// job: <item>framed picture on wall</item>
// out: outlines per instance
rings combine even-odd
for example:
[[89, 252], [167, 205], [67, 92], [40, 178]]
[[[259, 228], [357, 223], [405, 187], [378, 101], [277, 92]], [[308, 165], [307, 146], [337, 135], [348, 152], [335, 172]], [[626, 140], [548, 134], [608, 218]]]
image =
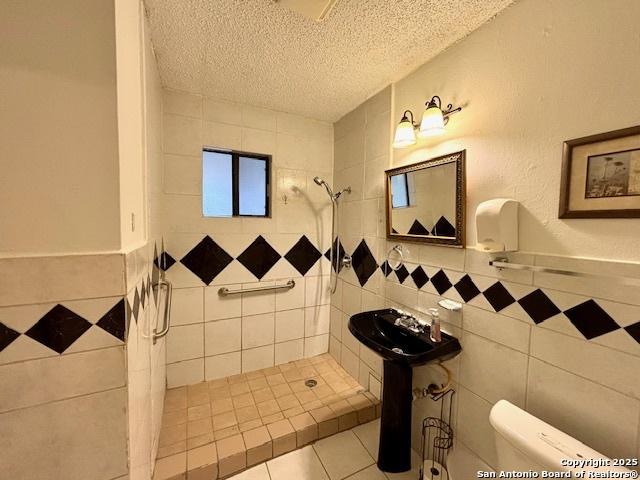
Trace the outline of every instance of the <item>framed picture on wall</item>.
[[564, 141], [560, 198], [559, 218], [640, 218], [640, 126]]

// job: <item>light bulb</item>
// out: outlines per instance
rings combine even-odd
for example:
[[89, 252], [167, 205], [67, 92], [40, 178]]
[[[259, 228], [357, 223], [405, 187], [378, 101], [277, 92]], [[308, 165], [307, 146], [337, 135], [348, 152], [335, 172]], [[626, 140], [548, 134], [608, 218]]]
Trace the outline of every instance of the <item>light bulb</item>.
[[416, 144], [416, 137], [414, 127], [412, 123], [407, 116], [403, 116], [401, 120], [396, 129], [393, 145], [394, 148], [405, 148], [412, 145]]
[[444, 119], [441, 108], [436, 105], [432, 100], [427, 106], [424, 112], [419, 131], [419, 137], [428, 137], [440, 135], [445, 132]]

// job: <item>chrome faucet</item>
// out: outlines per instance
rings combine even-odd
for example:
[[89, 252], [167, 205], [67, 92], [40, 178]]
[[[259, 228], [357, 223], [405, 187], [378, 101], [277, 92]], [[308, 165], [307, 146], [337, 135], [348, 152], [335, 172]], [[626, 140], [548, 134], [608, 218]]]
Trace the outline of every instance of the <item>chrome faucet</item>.
[[401, 315], [400, 317], [395, 320], [394, 325], [402, 327], [407, 329], [415, 333], [425, 333], [425, 324], [412, 315], [404, 312], [400, 310], [396, 312]]

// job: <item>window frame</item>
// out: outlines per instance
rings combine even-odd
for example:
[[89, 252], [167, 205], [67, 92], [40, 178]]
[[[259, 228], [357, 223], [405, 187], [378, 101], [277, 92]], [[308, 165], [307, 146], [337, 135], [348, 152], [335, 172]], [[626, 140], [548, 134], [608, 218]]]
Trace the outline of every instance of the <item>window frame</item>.
[[[203, 183], [203, 189], [201, 205], [203, 218], [234, 218], [238, 217], [257, 218], [271, 218], [271, 179], [272, 159], [272, 155], [241, 151], [206, 147], [202, 148], [202, 156], [201, 171], [204, 171], [204, 152], [208, 152], [222, 154], [231, 155], [232, 163], [232, 213], [231, 217], [219, 216], [207, 216], [204, 212], [204, 180]], [[240, 214], [240, 200], [239, 173], [240, 157], [242, 157], [265, 161], [266, 166], [265, 170], [265, 215], [260, 215]]]

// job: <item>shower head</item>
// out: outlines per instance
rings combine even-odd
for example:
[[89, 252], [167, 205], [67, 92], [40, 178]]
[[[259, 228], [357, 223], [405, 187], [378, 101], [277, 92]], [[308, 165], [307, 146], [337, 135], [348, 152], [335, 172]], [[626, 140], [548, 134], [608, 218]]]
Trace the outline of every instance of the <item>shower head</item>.
[[351, 186], [347, 187], [341, 191], [334, 194], [331, 188], [327, 183], [327, 182], [320, 177], [317, 176], [313, 179], [316, 184], [320, 186], [324, 186], [332, 202], [335, 202], [344, 192], [351, 193]]
[[321, 178], [317, 176], [315, 178], [314, 176], [314, 181], [317, 185], [322, 186], [324, 186], [331, 200], [334, 201], [335, 199], [333, 192], [330, 187], [326, 182], [326, 181]]

